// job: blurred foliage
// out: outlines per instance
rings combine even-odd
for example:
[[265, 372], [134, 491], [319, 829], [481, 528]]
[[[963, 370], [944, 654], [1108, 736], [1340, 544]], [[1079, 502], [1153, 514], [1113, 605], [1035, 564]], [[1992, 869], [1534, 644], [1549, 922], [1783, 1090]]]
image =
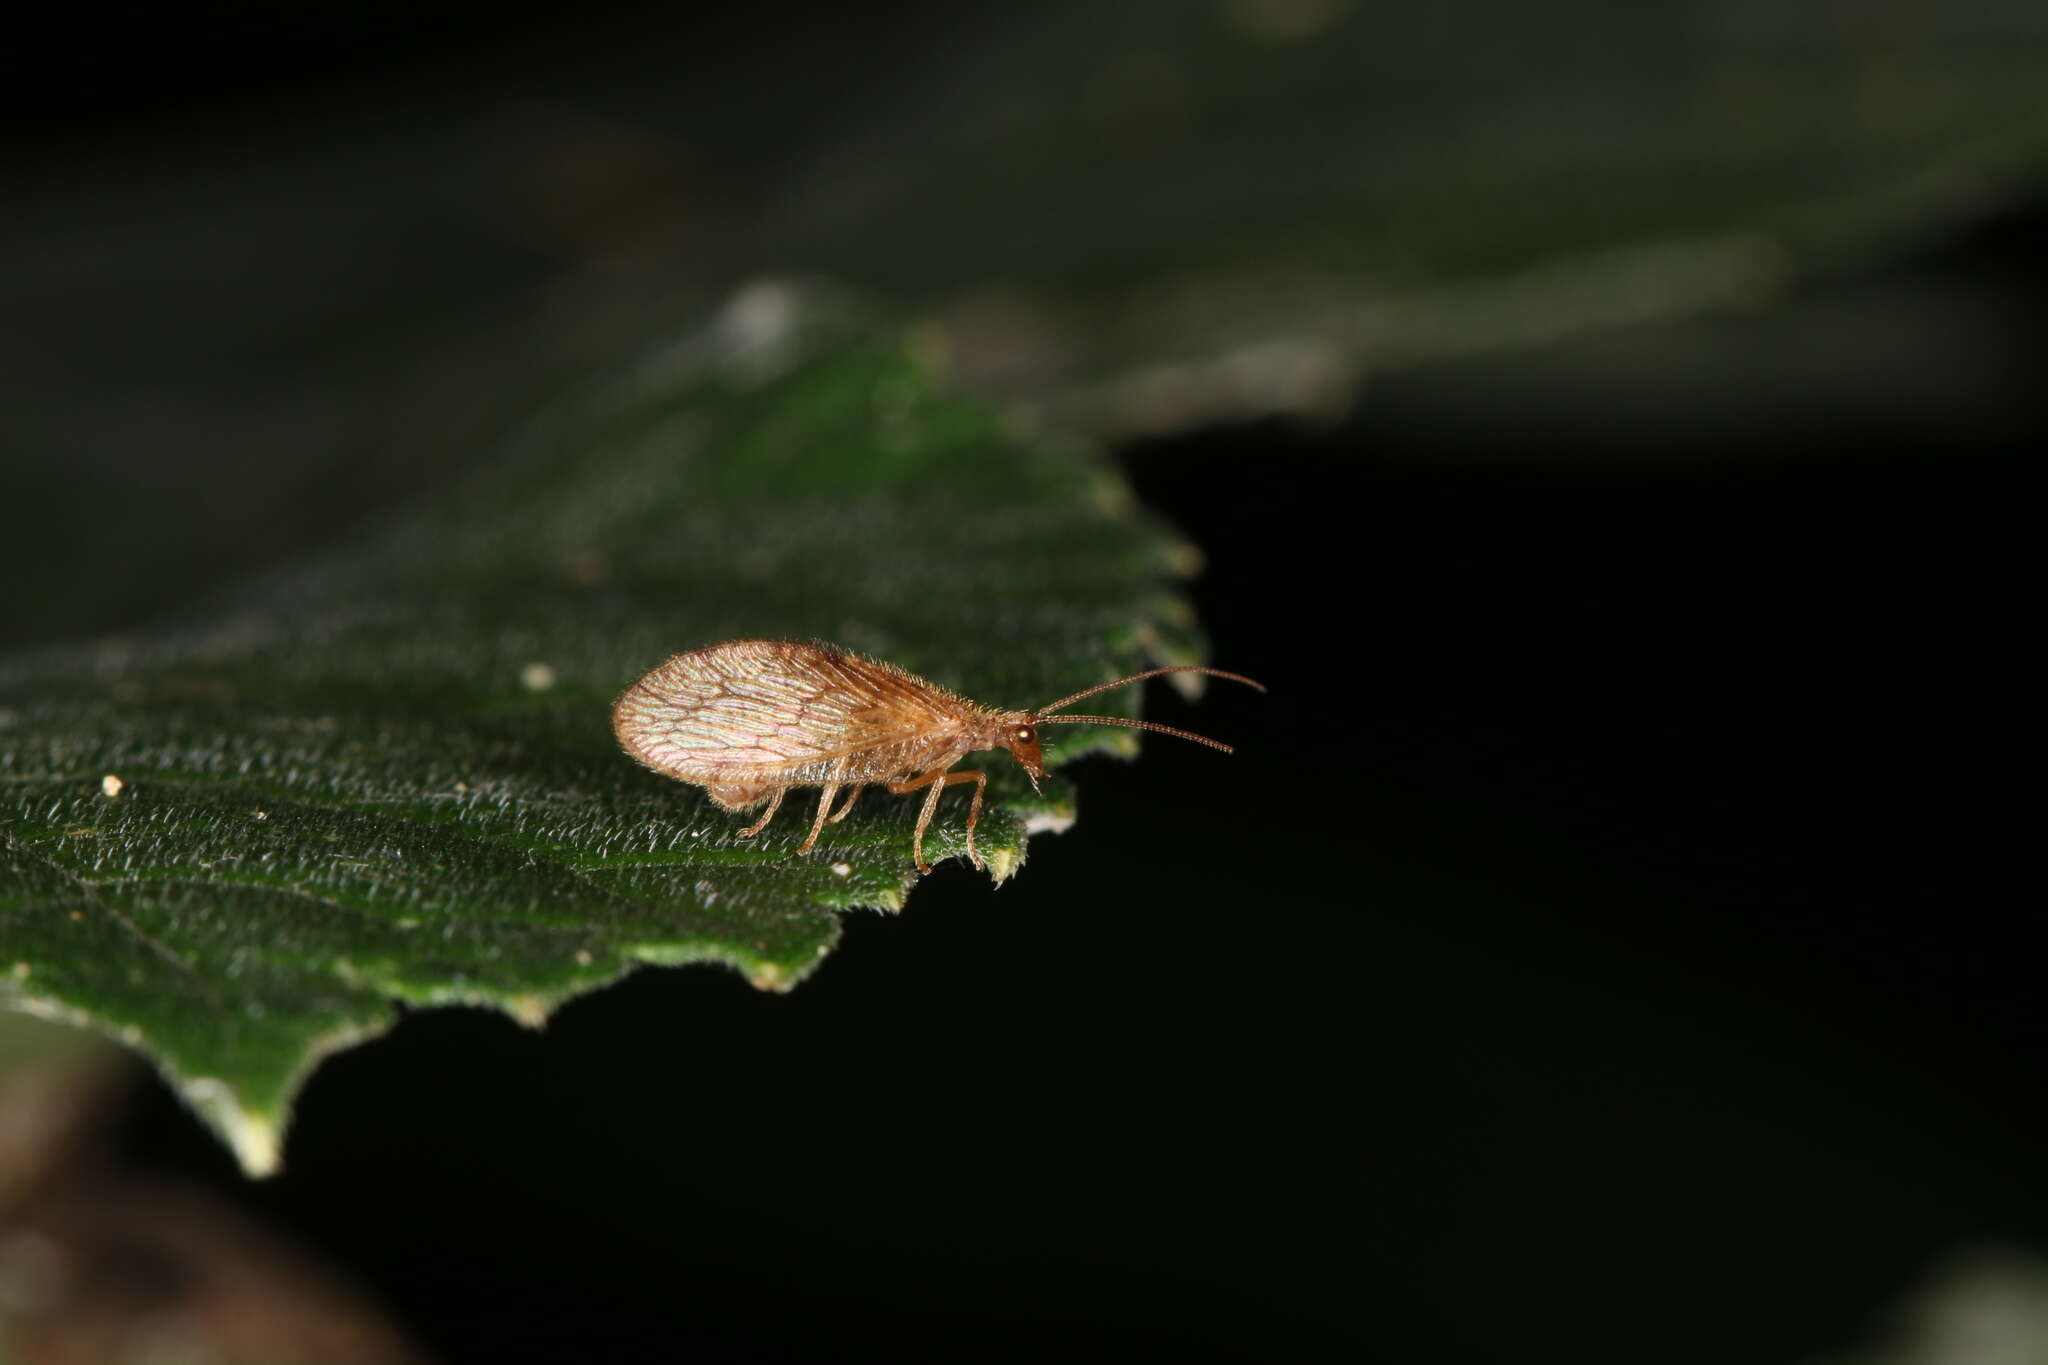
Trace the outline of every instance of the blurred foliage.
[[1481, 0], [1399, 7], [1332, 0], [1156, 1], [1105, 11], [1080, 4], [1038, 7], [962, 28], [899, 88], [826, 123], [771, 219], [768, 253], [930, 301], [961, 331], [974, 374], [1109, 430], [1172, 430], [1215, 415], [1342, 408], [1359, 376], [1392, 365], [1699, 307], [1748, 306], [1777, 295], [1796, 274], [1862, 267], [1973, 214], [2040, 170], [2048, 150], [2048, 10], [2016, 4], [1789, 5], [1762, 0], [1531, 8]]
[[[109, 1030], [154, 1058], [257, 1170], [273, 1165], [288, 1097], [320, 1054], [389, 1026], [392, 1003], [489, 1003], [536, 1023], [566, 996], [612, 981], [636, 962], [722, 961], [765, 987], [788, 988], [837, 941], [836, 909], [900, 906], [910, 885], [910, 825], [918, 803], [871, 797], [804, 858], [793, 853], [809, 821], [793, 813], [752, 841], [698, 790], [641, 770], [618, 752], [607, 722], [611, 698], [640, 671], [677, 650], [743, 636], [831, 639], [991, 701], [1029, 706], [1158, 658], [1192, 656], [1185, 607], [1167, 591], [1176, 544], [1133, 512], [1120, 483], [1074, 447], [1017, 437], [989, 412], [939, 386], [900, 335], [785, 290], [758, 288], [737, 299], [718, 325], [535, 422], [501, 461], [367, 537], [161, 633], [48, 650], [0, 665], [0, 933], [13, 971], [0, 1000]], [[977, 840], [998, 881], [1023, 860], [1027, 823], [1070, 819], [1069, 790], [1055, 777], [1041, 798], [1005, 763], [995, 766]], [[1131, 752], [1130, 732], [1078, 727], [1058, 733], [1054, 762], [1094, 748]], [[963, 852], [965, 797], [944, 803], [926, 844], [934, 860]]]
[[[12, 452], [7, 500], [48, 510], [0, 545], [0, 573], [42, 580], [0, 623], [0, 642], [59, 637], [137, 620], [431, 484], [531, 393], [677, 329], [756, 274], [814, 272], [849, 281], [942, 322], [956, 375], [1100, 433], [1170, 430], [1217, 416], [1341, 410], [1361, 377], [1395, 366], [1699, 309], [1758, 305], [1803, 277], [1891, 259], [2038, 182], [2048, 147], [2048, 7], [2011, 0], [1914, 0], [1878, 6], [1704, 0], [1534, 8], [1487, 0], [1407, 8], [1342, 0], [1143, 0], [1112, 9], [1069, 2], [992, 10], [912, 3], [853, 12], [772, 4], [710, 17], [661, 12], [535, 34], [530, 15], [510, 59], [479, 34], [417, 69], [330, 74], [297, 103], [270, 85], [240, 105], [194, 110], [89, 146], [33, 141], [0, 220], [0, 438]], [[375, 17], [344, 7], [338, 34], [389, 60]]]
[[1886, 1313], [1881, 1343], [1824, 1356], [1806, 1365], [2038, 1365], [2048, 1358], [2048, 1266], [2038, 1256], [2007, 1247], [1981, 1246], [1947, 1256], [1910, 1295]]
[[325, 1260], [193, 1183], [139, 1173], [123, 1162], [114, 1137], [134, 1073], [112, 1047], [76, 1031], [12, 1014], [0, 1014], [0, 1365], [136, 1365], [140, 1362], [203, 1361], [220, 1365], [423, 1365], [427, 1359], [361, 1290]]

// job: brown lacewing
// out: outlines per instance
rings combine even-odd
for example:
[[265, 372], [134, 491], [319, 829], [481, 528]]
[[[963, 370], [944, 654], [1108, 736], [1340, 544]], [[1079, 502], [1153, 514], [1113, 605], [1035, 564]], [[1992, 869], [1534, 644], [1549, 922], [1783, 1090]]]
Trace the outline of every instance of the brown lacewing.
[[[1045, 773], [1037, 729], [1042, 724], [1085, 723], [1131, 727], [1170, 734], [1230, 753], [1230, 746], [1174, 727], [1118, 717], [1052, 714], [1090, 695], [1164, 674], [1194, 672], [1265, 688], [1244, 676], [1199, 666], [1160, 667], [1097, 685], [1031, 711], [984, 707], [890, 665], [822, 645], [745, 639], [675, 655], [640, 678], [620, 696], [613, 709], [614, 730], [626, 753], [656, 772], [703, 787], [720, 807], [737, 812], [768, 803], [761, 817], [738, 834], [749, 838], [765, 829], [792, 787], [822, 787], [816, 816], [798, 853], [810, 852], [825, 823], [843, 820], [866, 785], [883, 785], [892, 795], [928, 788], [913, 836], [913, 863], [928, 874], [921, 842], [946, 785], [976, 783], [967, 820], [967, 854], [977, 868], [984, 866], [973, 841], [987, 780], [984, 771], [951, 771], [969, 751], [1007, 748], [1035, 785]], [[842, 787], [851, 789], [835, 813], [832, 803]]]

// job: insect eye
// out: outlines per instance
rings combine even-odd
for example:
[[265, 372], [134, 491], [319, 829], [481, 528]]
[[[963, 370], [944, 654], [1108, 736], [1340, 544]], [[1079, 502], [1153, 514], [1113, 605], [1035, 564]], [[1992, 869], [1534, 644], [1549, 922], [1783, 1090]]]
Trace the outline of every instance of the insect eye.
[[1013, 732], [1013, 742], [1020, 744], [1028, 744], [1035, 741], [1035, 729], [1030, 726], [1019, 726]]

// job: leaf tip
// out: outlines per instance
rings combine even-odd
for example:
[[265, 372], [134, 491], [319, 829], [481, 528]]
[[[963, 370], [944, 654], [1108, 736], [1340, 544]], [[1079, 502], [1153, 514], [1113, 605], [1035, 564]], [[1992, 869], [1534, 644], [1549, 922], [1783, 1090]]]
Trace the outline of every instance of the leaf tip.
[[227, 1143], [247, 1176], [259, 1180], [274, 1174], [280, 1169], [282, 1153], [280, 1128], [274, 1116], [254, 1111], [242, 1104], [231, 1086], [217, 1078], [201, 1077], [182, 1082], [182, 1088], [188, 1101], [207, 1119]]
[[1021, 845], [992, 848], [985, 853], [984, 860], [993, 884], [999, 886], [1008, 881], [1022, 866], [1025, 860], [1025, 848]]

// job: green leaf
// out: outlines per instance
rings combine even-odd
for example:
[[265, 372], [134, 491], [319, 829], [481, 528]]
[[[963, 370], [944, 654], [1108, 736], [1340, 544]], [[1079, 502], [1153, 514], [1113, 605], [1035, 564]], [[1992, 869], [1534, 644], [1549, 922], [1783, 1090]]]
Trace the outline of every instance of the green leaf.
[[[455, 489], [349, 546], [164, 633], [45, 652], [0, 665], [0, 928], [14, 1007], [111, 1031], [155, 1060], [255, 1171], [274, 1167], [290, 1095], [318, 1057], [390, 1026], [396, 1002], [493, 1004], [529, 1021], [642, 963], [724, 962], [764, 988], [787, 988], [812, 971], [840, 936], [836, 910], [900, 907], [911, 885], [911, 800], [872, 794], [807, 857], [794, 852], [808, 825], [800, 800], [758, 839], [739, 839], [740, 818], [622, 756], [609, 731], [609, 704], [625, 683], [672, 652], [738, 636], [821, 638], [882, 658], [988, 703], [1031, 705], [1153, 661], [1192, 659], [1197, 643], [1169, 580], [1187, 551], [1132, 511], [1124, 487], [1084, 450], [1010, 430], [996, 413], [949, 393], [909, 337], [789, 290], [763, 285], [741, 295], [714, 326], [531, 422], [514, 445]], [[995, 765], [977, 839], [998, 882], [1022, 864], [1028, 832], [1071, 819], [1071, 791], [1055, 776], [1039, 797], [1008, 760]], [[1130, 732], [1075, 726], [1053, 736], [1052, 763], [1095, 748], [1131, 753]], [[965, 799], [947, 800], [925, 844], [932, 859], [961, 854]]]

